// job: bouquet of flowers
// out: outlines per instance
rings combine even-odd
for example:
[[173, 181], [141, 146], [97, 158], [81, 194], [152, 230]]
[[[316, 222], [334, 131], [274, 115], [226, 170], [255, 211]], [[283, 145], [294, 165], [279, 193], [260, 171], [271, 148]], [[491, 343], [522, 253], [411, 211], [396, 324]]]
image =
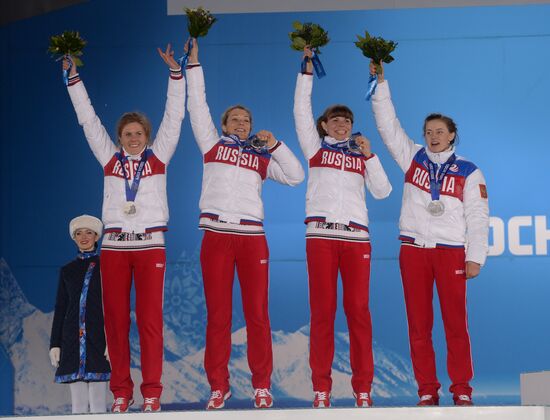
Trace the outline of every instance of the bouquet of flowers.
[[394, 51], [398, 44], [393, 41], [387, 41], [380, 37], [373, 37], [365, 30], [365, 37], [357, 36], [358, 40], [354, 44], [360, 49], [361, 49], [364, 56], [373, 60], [377, 69], [377, 73], [380, 74], [382, 70], [379, 64], [380, 62], [389, 63], [395, 59], [390, 55]]
[[316, 54], [320, 54], [319, 48], [329, 43], [328, 33], [320, 25], [313, 23], [301, 23], [296, 20], [293, 24], [294, 31], [289, 33], [289, 37], [291, 41], [291, 48], [298, 51], [303, 51], [304, 47], [309, 46], [314, 50]]
[[185, 12], [187, 16], [188, 20], [188, 30], [189, 34], [192, 38], [196, 38], [206, 36], [209, 30], [214, 23], [217, 19], [207, 10], [202, 7], [199, 7], [195, 9], [185, 8]]
[[76, 66], [83, 66], [83, 61], [79, 58], [83, 53], [83, 49], [87, 42], [81, 38], [79, 32], [75, 31], [66, 31], [59, 35], [54, 35], [50, 37], [50, 44], [48, 50], [57, 60], [61, 59], [69, 54]]
[[[326, 73], [318, 56], [320, 52], [319, 48], [329, 43], [328, 33], [319, 25], [314, 23], [301, 23], [296, 20], [293, 24], [294, 31], [289, 33], [289, 37], [291, 40], [291, 48], [298, 51], [303, 51], [306, 46], [310, 47], [313, 53], [311, 59], [314, 68], [318, 78], [325, 77]], [[302, 72], [305, 71], [309, 57], [305, 57], [302, 63]]]

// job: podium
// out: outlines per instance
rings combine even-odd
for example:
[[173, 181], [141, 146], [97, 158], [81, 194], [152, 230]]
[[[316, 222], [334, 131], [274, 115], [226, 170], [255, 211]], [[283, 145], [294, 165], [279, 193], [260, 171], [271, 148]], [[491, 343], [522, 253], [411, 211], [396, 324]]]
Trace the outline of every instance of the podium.
[[523, 406], [528, 405], [541, 405], [550, 406], [550, 371], [539, 371], [541, 372], [523, 373], [520, 376], [520, 385], [521, 403]]
[[[92, 414], [49, 416], [39, 416], [43, 419], [56, 420], [185, 420], [325, 420], [357, 420], [361, 419], [376, 420], [489, 420], [550, 420], [550, 407], [538, 406], [504, 406], [500, 407], [488, 406], [475, 406], [471, 407], [403, 407], [357, 408], [301, 409], [263, 409], [233, 410], [225, 409], [213, 411], [200, 410], [194, 411], [167, 411], [156, 413], [149, 413], [133, 412], [118, 414]], [[18, 416], [16, 420], [36, 420], [37, 416], [31, 417]]]

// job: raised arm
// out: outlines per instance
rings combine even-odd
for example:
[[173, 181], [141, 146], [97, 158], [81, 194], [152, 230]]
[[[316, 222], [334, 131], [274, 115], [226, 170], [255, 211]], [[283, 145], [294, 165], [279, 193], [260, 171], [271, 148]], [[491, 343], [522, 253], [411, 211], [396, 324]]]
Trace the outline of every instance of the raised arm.
[[[297, 135], [304, 156], [308, 161], [319, 149], [320, 145], [320, 141], [312, 111], [311, 99], [313, 82], [312, 67], [311, 61], [307, 61], [306, 72], [298, 74], [295, 91], [294, 102], [294, 116]], [[307, 46], [304, 50], [304, 57], [311, 57], [311, 51]]]
[[[186, 70], [188, 89], [188, 96], [187, 105], [193, 132], [197, 143], [203, 155], [206, 153], [219, 141], [219, 134], [214, 125], [206, 99], [204, 76], [202, 69], [198, 60], [198, 43], [196, 39], [193, 39], [192, 47], [189, 56], [189, 61]], [[186, 45], [188, 49], [189, 40]]]
[[[416, 144], [409, 138], [404, 130], [401, 126], [396, 114], [392, 101], [388, 82], [384, 80], [383, 70], [378, 76], [378, 84], [375, 93], [372, 97], [372, 107], [377, 127], [381, 137], [387, 148], [402, 170], [406, 172], [415, 154], [422, 146]], [[371, 61], [371, 74], [375, 73], [374, 65]]]
[[[80, 125], [83, 127], [86, 139], [94, 155], [101, 165], [105, 166], [117, 149], [95, 112], [83, 83], [76, 71], [76, 66], [73, 62], [69, 76], [69, 82], [67, 88]], [[63, 68], [68, 69], [70, 57], [63, 59]]]
[[170, 76], [168, 85], [167, 98], [164, 115], [152, 147], [155, 154], [162, 161], [167, 164], [175, 151], [180, 137], [181, 127], [185, 112], [185, 80], [183, 77], [181, 66], [174, 60], [174, 52], [168, 43], [166, 50], [157, 49], [160, 56], [170, 69]]
[[287, 146], [275, 138], [272, 133], [266, 130], [260, 130], [256, 135], [259, 139], [267, 141], [267, 146], [272, 158], [268, 166], [267, 173], [267, 177], [283, 184], [294, 186], [302, 182], [305, 176], [301, 163]]

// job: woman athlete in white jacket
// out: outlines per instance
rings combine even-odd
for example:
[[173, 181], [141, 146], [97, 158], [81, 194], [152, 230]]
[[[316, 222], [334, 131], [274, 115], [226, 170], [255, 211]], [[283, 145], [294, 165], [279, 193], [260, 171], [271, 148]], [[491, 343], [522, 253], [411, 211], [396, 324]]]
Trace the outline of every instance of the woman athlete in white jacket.
[[[456, 125], [452, 119], [440, 114], [431, 114], [424, 121], [425, 146], [414, 143], [401, 127], [391, 100], [389, 85], [382, 72], [378, 77], [378, 86], [371, 100], [377, 127], [384, 143], [405, 174], [402, 205], [399, 225], [402, 244], [400, 254], [400, 266], [408, 319], [411, 356], [420, 399], [418, 405], [438, 405], [440, 384], [436, 376], [435, 357], [432, 341], [433, 313], [432, 303], [434, 279], [439, 297], [447, 344], [447, 368], [452, 383], [450, 389], [455, 405], [472, 405], [472, 389], [469, 383], [473, 375], [470, 342], [467, 325], [466, 298], [466, 280], [478, 275], [488, 253], [489, 210], [485, 180], [482, 173], [474, 164], [455, 154], [457, 131]], [[371, 74], [375, 74], [375, 66], [371, 63]]]
[[[104, 194], [102, 218], [105, 230], [101, 253], [101, 273], [106, 335], [112, 370], [110, 386], [114, 396], [112, 412], [126, 412], [133, 401], [133, 383], [130, 373], [130, 348], [129, 341], [130, 319], [130, 293], [133, 280], [136, 291], [136, 315], [140, 341], [142, 376], [141, 392], [144, 398], [143, 411], [160, 411], [161, 381], [163, 357], [163, 301], [165, 268], [166, 262], [164, 236], [169, 218], [166, 190], [166, 173], [168, 164], [177, 146], [185, 110], [185, 82], [180, 65], [173, 59], [173, 52], [169, 45], [165, 51], [158, 50], [160, 55], [170, 69], [166, 105], [163, 118], [155, 139], [151, 144], [151, 124], [144, 115], [134, 112], [125, 113], [119, 120], [117, 128], [117, 144], [113, 143], [107, 131], [96, 114], [83, 83], [72, 64], [68, 85], [68, 91], [78, 118], [92, 152], [102, 166], [104, 175]], [[64, 69], [69, 67], [69, 59], [64, 59]]]
[[201, 262], [207, 310], [207, 324], [205, 358], [204, 365], [212, 391], [206, 409], [222, 409], [225, 400], [231, 397], [228, 366], [231, 350], [231, 325], [233, 280], [236, 267], [242, 293], [243, 307], [247, 330], [248, 361], [252, 374], [252, 383], [254, 390], [254, 404], [256, 408], [267, 408], [272, 406], [273, 398], [270, 391], [272, 366], [272, 353], [271, 332], [268, 313], [268, 270], [269, 254], [263, 226], [263, 206], [261, 195], [263, 182], [268, 178], [292, 186], [304, 181], [304, 173], [299, 161], [285, 144], [275, 139], [273, 134], [265, 130], [259, 131], [253, 141], [249, 138], [252, 126], [252, 115], [247, 109], [239, 105], [229, 108], [222, 116], [222, 137], [218, 132], [212, 120], [206, 99], [203, 71], [198, 61], [198, 43], [194, 38], [186, 71], [188, 83], [188, 107], [192, 128], [198, 145], [203, 155], [204, 167], [202, 190], [199, 206], [201, 211], [199, 228], [205, 231], [201, 251]]
[[[304, 73], [298, 75], [294, 103], [294, 115], [299, 142], [309, 166], [308, 186], [306, 201], [306, 246], [311, 317], [310, 332], [310, 365], [315, 396], [313, 404], [315, 408], [330, 407], [331, 370], [334, 353], [334, 326], [338, 271], [341, 273], [344, 297], [344, 305], [350, 336], [350, 361], [352, 372], [352, 387], [357, 407], [370, 407], [373, 403], [370, 395], [374, 372], [372, 348], [372, 330], [369, 306], [369, 291], [371, 256], [365, 186], [376, 199], [387, 198], [392, 188], [377, 156], [372, 153], [369, 140], [359, 135], [352, 138], [353, 114], [347, 106], [335, 105], [328, 108], [315, 123], [312, 112], [311, 97], [313, 81], [311, 59]], [[311, 57], [311, 49], [305, 48], [305, 55]]]

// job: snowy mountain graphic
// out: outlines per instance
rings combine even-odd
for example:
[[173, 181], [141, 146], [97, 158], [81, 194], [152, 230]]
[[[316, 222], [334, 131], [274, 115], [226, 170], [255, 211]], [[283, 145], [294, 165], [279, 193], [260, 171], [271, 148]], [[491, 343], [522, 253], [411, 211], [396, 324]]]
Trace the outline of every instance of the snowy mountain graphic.
[[[0, 258], [0, 344], [10, 357], [15, 373], [14, 389], [15, 397], [15, 414], [46, 414], [70, 412], [70, 394], [67, 386], [53, 383], [54, 370], [50, 365], [48, 356], [50, 331], [53, 313], [43, 313], [28, 302], [5, 261]], [[203, 366], [204, 340], [206, 317], [198, 258], [195, 254], [189, 257], [183, 254], [167, 273], [165, 296], [165, 357], [163, 379], [163, 404], [203, 402], [210, 392]], [[274, 370], [271, 381], [275, 399], [297, 399], [309, 402], [312, 396], [308, 352], [309, 327], [305, 326], [295, 331], [273, 331]], [[372, 395], [386, 398], [398, 396], [412, 396], [416, 394], [416, 387], [410, 364], [407, 359], [374, 343], [375, 377]], [[236, 399], [250, 399], [252, 391], [246, 353], [246, 332], [241, 314], [234, 314], [233, 346], [230, 367], [232, 393]], [[351, 371], [349, 365], [349, 335], [340, 331], [335, 337], [335, 357], [333, 365], [333, 398], [351, 398]], [[134, 325], [130, 337], [132, 352], [132, 376], [136, 384], [135, 395], [138, 399], [140, 376], [139, 339]]]
[[54, 412], [70, 412], [70, 396], [68, 387], [53, 385], [54, 370], [50, 363], [48, 354], [49, 348], [49, 341], [53, 312], [46, 315], [28, 302], [7, 264], [3, 258], [0, 261], [0, 344], [9, 356], [14, 369], [14, 414], [26, 415], [35, 414], [48, 414]]

